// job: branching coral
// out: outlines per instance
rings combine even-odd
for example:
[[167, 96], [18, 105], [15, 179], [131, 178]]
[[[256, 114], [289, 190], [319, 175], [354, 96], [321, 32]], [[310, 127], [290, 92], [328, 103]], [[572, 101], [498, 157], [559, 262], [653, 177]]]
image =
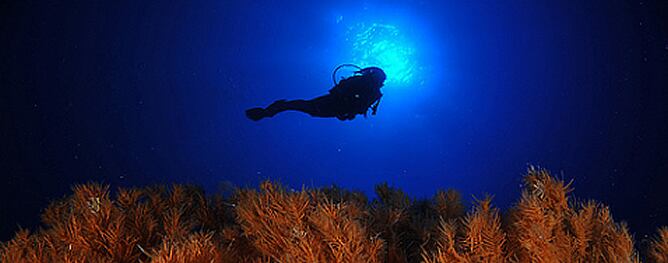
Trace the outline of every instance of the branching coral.
[[509, 212], [509, 221], [506, 226], [509, 239], [509, 243], [506, 250], [509, 261], [518, 262], [629, 262], [639, 261], [633, 247], [633, 241], [625, 226], [614, 222], [609, 212], [608, 208], [593, 201], [582, 204], [575, 204], [569, 205], [568, 194], [571, 190], [569, 185], [550, 176], [546, 170], [540, 170], [530, 167], [528, 173], [525, 177], [525, 187], [520, 200], [514, 208]]
[[237, 208], [238, 221], [244, 233], [262, 254], [278, 262], [378, 262], [383, 245], [381, 240], [373, 238], [361, 220], [362, 214], [354, 202], [345, 202], [335, 203], [325, 198], [318, 198], [321, 194], [314, 192], [303, 191], [299, 192], [287, 192], [283, 189], [269, 182], [261, 184], [261, 192], [246, 190], [239, 192]]
[[658, 237], [653, 241], [649, 249], [649, 258], [653, 260], [653, 262], [662, 263], [668, 263], [668, 227], [661, 227], [659, 231]]
[[[72, 195], [52, 203], [42, 214], [43, 228], [31, 233], [27, 230], [19, 230], [13, 239], [0, 244], [0, 262], [393, 262], [638, 262], [639, 258], [626, 225], [614, 221], [607, 207], [594, 201], [577, 202], [570, 198], [571, 186], [550, 176], [547, 171], [530, 167], [524, 179], [525, 185], [519, 201], [503, 215], [492, 205], [492, 197], [476, 200], [470, 211], [466, 213], [459, 194], [454, 190], [440, 191], [430, 200], [413, 200], [400, 190], [383, 183], [375, 188], [378, 198], [369, 202], [363, 194], [342, 189], [335, 186], [318, 189], [286, 190], [281, 185], [267, 181], [261, 184], [259, 190], [239, 189], [231, 197], [207, 196], [197, 187], [180, 185], [125, 189], [119, 189], [112, 194], [109, 187], [93, 183], [74, 186]], [[646, 259], [650, 262], [668, 262], [668, 228], [664, 227], [649, 246]]]
[[423, 262], [503, 262], [503, 250], [506, 240], [506, 235], [501, 228], [501, 221], [498, 209], [491, 207], [491, 196], [477, 202], [476, 208], [464, 217], [450, 220], [441, 219], [437, 228], [439, 235], [436, 247], [430, 250], [423, 248], [422, 255]]
[[[151, 187], [143, 189], [118, 189], [116, 199], [111, 198], [108, 186], [91, 183], [72, 187], [74, 194], [63, 200], [53, 202], [41, 216], [46, 228], [32, 235], [28, 235], [26, 231], [20, 231], [13, 240], [2, 245], [1, 262], [129, 262], [148, 261], [152, 256], [151, 251], [170, 242], [180, 244], [187, 240], [195, 229], [205, 227], [208, 213], [222, 208], [209, 205], [202, 191], [194, 187], [186, 186], [175, 186], [169, 190], [163, 187]], [[221, 238], [221, 244], [227, 239]]]

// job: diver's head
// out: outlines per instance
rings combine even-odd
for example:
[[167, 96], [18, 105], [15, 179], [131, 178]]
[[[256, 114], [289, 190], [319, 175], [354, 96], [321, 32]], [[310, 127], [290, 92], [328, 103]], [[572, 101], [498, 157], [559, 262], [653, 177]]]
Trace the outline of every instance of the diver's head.
[[378, 87], [383, 86], [384, 82], [386, 79], [386, 75], [383, 70], [377, 67], [368, 67], [362, 69], [356, 72], [362, 74], [363, 76], [370, 77]]

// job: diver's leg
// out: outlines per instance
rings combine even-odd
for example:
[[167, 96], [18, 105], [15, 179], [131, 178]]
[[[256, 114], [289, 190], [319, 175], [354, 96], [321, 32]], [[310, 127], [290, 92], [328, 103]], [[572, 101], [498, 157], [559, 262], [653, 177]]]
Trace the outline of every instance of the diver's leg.
[[266, 108], [257, 107], [246, 110], [246, 116], [250, 119], [256, 121], [260, 120], [267, 117], [272, 117], [276, 114], [286, 110], [284, 104], [287, 100], [277, 100], [270, 105]]
[[291, 101], [283, 100], [279, 100], [275, 102], [268, 106], [265, 110], [268, 117], [272, 117], [277, 114], [288, 110], [303, 111], [307, 110], [310, 106], [308, 102], [304, 100], [298, 99], [300, 100], [289, 100]]
[[323, 103], [324, 100], [316, 98], [311, 100], [302, 100], [278, 101], [274, 103], [265, 109], [267, 117], [273, 116], [281, 112], [290, 110], [295, 111], [303, 112], [308, 114], [314, 117], [332, 117], [336, 115], [332, 113], [328, 110], [328, 106]]
[[306, 112], [310, 107], [308, 102], [304, 100], [294, 100], [290, 101], [282, 100], [278, 100], [269, 105], [267, 108], [263, 108], [259, 107], [246, 110], [246, 116], [250, 119], [256, 121], [263, 119], [263, 118], [272, 117], [281, 112], [289, 110], [303, 111]]
[[303, 112], [315, 117], [334, 117], [340, 114], [337, 108], [339, 105], [334, 97], [330, 95], [326, 95], [309, 100], [293, 100], [289, 101], [281, 100], [275, 102], [265, 109], [267, 117], [275, 116], [274, 115], [281, 112], [290, 110]]
[[284, 106], [289, 110], [293, 110], [303, 112], [308, 114], [314, 117], [336, 117], [341, 114], [339, 108], [340, 104], [336, 98], [331, 95], [325, 95], [309, 100], [299, 100], [289, 101], [285, 102]]
[[310, 100], [292, 100], [288, 101], [284, 100], [280, 100], [276, 101], [264, 109], [260, 108], [254, 108], [246, 111], [246, 115], [251, 119], [256, 121], [266, 117], [272, 117], [281, 112], [290, 110], [303, 112], [315, 117], [336, 117], [340, 115], [339, 104], [331, 95], [326, 95]]
[[248, 118], [252, 120], [257, 121], [263, 118], [267, 117], [265, 109], [261, 108], [262, 107], [259, 107], [255, 108], [247, 109], [245, 113]]

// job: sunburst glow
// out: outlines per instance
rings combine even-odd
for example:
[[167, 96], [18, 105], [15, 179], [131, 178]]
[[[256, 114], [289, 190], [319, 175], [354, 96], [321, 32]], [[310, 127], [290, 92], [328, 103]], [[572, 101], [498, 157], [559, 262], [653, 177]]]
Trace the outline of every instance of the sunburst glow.
[[348, 28], [348, 40], [352, 46], [352, 55], [354, 63], [364, 67], [369, 66], [380, 66], [386, 73], [388, 78], [385, 84], [402, 85], [409, 84], [414, 81], [417, 68], [415, 57], [415, 49], [396, 26], [385, 24], [375, 23], [369, 24], [363, 23], [359, 23]]

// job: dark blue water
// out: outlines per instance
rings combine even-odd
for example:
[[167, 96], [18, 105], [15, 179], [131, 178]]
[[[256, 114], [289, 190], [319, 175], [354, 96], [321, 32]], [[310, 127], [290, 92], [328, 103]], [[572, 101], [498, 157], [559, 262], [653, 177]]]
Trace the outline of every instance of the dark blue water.
[[[156, 183], [186, 182], [200, 184], [212, 193], [229, 184], [253, 186], [267, 177], [297, 188], [335, 184], [372, 193], [373, 185], [386, 181], [416, 197], [428, 197], [441, 188], [458, 188], [466, 197], [493, 194], [496, 205], [506, 208], [519, 197], [521, 178], [528, 164], [543, 166], [565, 180], [574, 180], [575, 195], [583, 199], [596, 199], [610, 205], [615, 219], [627, 221], [637, 237], [653, 233], [657, 225], [668, 225], [668, 179], [668, 29], [666, 4], [659, 1], [331, 1], [13, 1], [0, 4], [0, 87], [0, 176], [0, 234], [4, 241], [20, 226], [34, 227], [48, 201], [69, 193], [71, 184], [95, 181], [118, 186], [138, 186]], [[348, 121], [314, 118], [294, 111], [254, 123], [242, 114], [249, 107], [265, 106], [277, 99], [306, 99], [326, 94], [332, 85], [331, 72], [341, 62], [383, 67], [389, 75], [377, 115]]]

